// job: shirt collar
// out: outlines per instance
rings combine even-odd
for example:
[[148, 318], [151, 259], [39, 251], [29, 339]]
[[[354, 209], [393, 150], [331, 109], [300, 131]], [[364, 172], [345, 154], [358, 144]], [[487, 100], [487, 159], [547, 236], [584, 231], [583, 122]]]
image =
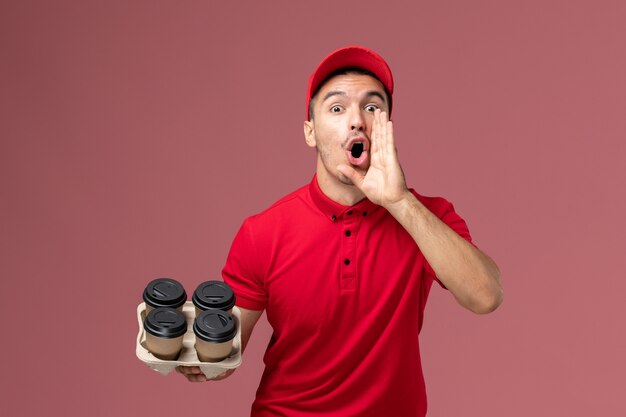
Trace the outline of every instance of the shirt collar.
[[315, 174], [309, 186], [309, 192], [314, 203], [327, 219], [334, 222], [342, 218], [344, 214], [350, 212], [350, 214], [353, 212], [359, 213], [365, 216], [368, 214], [373, 212], [380, 207], [369, 200], [365, 198], [352, 206], [344, 206], [334, 201], [325, 195], [319, 186], [317, 179], [317, 175]]

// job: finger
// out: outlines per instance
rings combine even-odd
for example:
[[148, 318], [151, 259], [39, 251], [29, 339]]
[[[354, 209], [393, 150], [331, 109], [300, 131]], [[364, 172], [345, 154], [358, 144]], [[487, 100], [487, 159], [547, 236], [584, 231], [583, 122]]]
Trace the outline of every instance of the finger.
[[381, 112], [379, 116], [379, 126], [380, 124], [379, 133], [379, 143], [381, 156], [385, 161], [388, 157], [388, 142], [387, 121], [388, 121], [386, 112]]
[[208, 380], [204, 374], [200, 371], [199, 367], [194, 367], [180, 366], [176, 368], [176, 371], [180, 373], [190, 382], [204, 382]]
[[395, 149], [395, 140], [393, 132], [393, 122], [389, 120], [387, 121], [386, 122], [386, 131], [387, 139], [388, 143], [394, 147]]
[[235, 370], [236, 369], [230, 369], [220, 374], [213, 378], [212, 379], [212, 380], [217, 381], [222, 380], [230, 376]]
[[386, 113], [383, 117], [385, 126], [384, 133], [385, 139], [383, 140], [384, 144], [382, 147], [381, 154], [384, 159], [384, 165], [394, 164], [394, 162], [397, 158], [397, 152], [395, 144], [395, 140], [393, 130], [393, 122], [387, 119]]
[[199, 366], [191, 366], [193, 367], [187, 366], [178, 366], [177, 368], [176, 366], [176, 371], [186, 376], [189, 375], [194, 375], [203, 374]]
[[227, 370], [220, 374], [211, 378], [207, 378], [203, 373], [199, 374], [193, 374], [187, 375], [187, 379], [191, 382], [200, 382], [215, 381], [219, 381], [225, 379], [231, 375], [235, 370], [236, 369], [229, 369], [231, 370]]
[[376, 166], [379, 165], [384, 164], [386, 151], [386, 126], [384, 122], [385, 117], [383, 112], [379, 109], [376, 109], [374, 113], [374, 118], [372, 130], [372, 147], [370, 156], [371, 164]]
[[374, 155], [378, 152], [379, 146], [379, 142], [380, 120], [379, 122], [380, 109], [375, 109], [374, 114], [372, 126], [372, 130], [370, 140], [370, 155]]
[[193, 374], [195, 375], [188, 375], [187, 378], [190, 382], [207, 382], [208, 380], [204, 374], [197, 375]]

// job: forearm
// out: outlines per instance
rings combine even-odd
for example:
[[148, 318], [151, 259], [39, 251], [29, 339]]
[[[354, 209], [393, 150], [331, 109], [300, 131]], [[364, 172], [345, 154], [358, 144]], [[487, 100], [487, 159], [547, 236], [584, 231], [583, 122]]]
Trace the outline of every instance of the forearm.
[[246, 348], [253, 330], [256, 324], [261, 316], [263, 312], [262, 310], [251, 310], [239, 307], [241, 313], [240, 318], [241, 334], [242, 350], [242, 354]]
[[407, 191], [405, 196], [392, 206], [386, 208], [410, 234], [417, 244], [439, 279], [448, 289], [462, 306], [476, 313], [487, 313], [496, 309], [502, 301], [503, 293], [500, 281], [500, 273], [498, 267], [492, 259], [460, 236], [423, 205], [414, 195]]

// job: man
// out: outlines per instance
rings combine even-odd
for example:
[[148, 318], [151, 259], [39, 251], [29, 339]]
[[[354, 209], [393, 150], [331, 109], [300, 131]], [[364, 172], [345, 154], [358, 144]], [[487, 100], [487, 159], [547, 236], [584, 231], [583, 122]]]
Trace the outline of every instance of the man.
[[[407, 187], [395, 150], [393, 124], [388, 118], [392, 107], [393, 79], [387, 63], [373, 51], [359, 47], [345, 47], [326, 56], [309, 80], [304, 131], [306, 144], [317, 149], [316, 173], [311, 183], [285, 197], [263, 212], [246, 219], [234, 240], [223, 273], [224, 280], [233, 287], [241, 313], [242, 344], [244, 348], [263, 309], [274, 331], [264, 358], [266, 367], [252, 409], [252, 416], [425, 416], [426, 396], [419, 351], [418, 335], [429, 290], [435, 280], [450, 291], [461, 305], [476, 313], [491, 313], [503, 300], [497, 264], [473, 245], [465, 223], [445, 199], [422, 196]], [[191, 381], [206, 381], [198, 368], [178, 368]]]

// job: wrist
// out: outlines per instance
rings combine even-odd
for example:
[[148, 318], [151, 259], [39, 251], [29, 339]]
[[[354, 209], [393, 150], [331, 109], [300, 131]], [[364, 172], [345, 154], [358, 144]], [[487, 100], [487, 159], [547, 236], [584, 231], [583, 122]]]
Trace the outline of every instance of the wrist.
[[401, 194], [401, 196], [393, 202], [384, 205], [384, 208], [388, 211], [395, 217], [400, 215], [407, 210], [410, 210], [411, 206], [414, 205], [417, 200], [413, 194], [406, 188]]

